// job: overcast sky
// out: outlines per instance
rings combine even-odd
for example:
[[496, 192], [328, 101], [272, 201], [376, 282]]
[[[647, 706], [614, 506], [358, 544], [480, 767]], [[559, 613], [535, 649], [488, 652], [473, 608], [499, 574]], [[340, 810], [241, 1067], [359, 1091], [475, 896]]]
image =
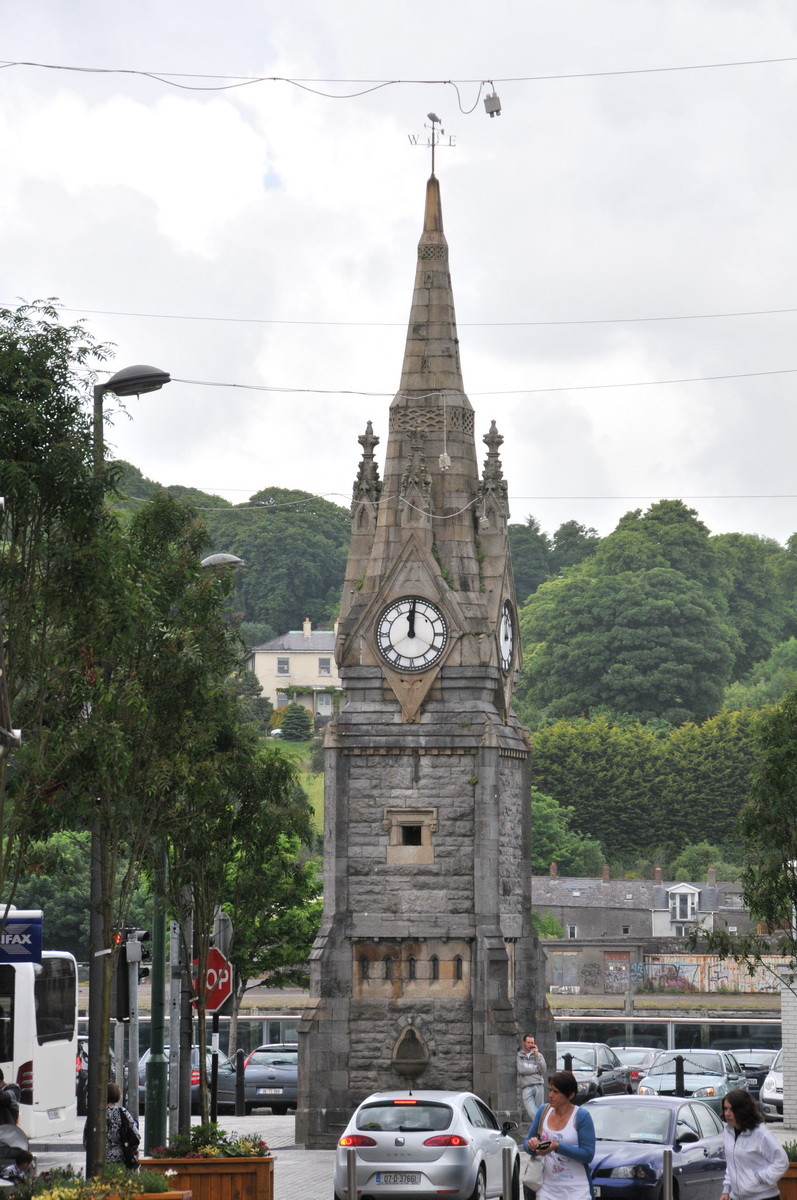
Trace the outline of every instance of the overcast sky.
[[[266, 485], [300, 487], [347, 505], [360, 454], [357, 438], [370, 418], [386, 449], [388, 403], [398, 386], [430, 160], [428, 151], [412, 144], [434, 110], [455, 146], [437, 151], [466, 389], [476, 410], [478, 438], [497, 420], [515, 522], [534, 514], [549, 533], [570, 517], [608, 533], [623, 512], [664, 496], [686, 498], [715, 533], [738, 530], [784, 540], [797, 529], [797, 345], [797, 152], [797, 7], [792, 0], [387, 0], [226, 0], [141, 0], [125, 5], [105, 0], [0, 0], [0, 59], [104, 70], [88, 73], [12, 65], [0, 70], [0, 304], [57, 296], [70, 323], [84, 316], [97, 339], [116, 343], [111, 369], [150, 362], [183, 381], [131, 402], [107, 434], [115, 452], [161, 483], [194, 486], [239, 503]], [[490, 120], [482, 104], [494, 81], [503, 114]], [[233, 77], [300, 79], [227, 88]], [[404, 81], [368, 91], [364, 81]], [[126, 71], [161, 73], [168, 83]]]

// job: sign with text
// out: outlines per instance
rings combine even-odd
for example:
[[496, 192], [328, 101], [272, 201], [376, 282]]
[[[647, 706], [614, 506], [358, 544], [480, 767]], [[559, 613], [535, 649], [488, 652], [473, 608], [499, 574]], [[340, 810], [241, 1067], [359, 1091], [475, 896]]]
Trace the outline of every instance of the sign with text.
[[[10, 910], [0, 933], [0, 963], [42, 963], [42, 910], [15, 910]], [[0, 907], [0, 919], [4, 914], [4, 910]]]
[[[233, 985], [233, 970], [232, 965], [226, 957], [214, 946], [209, 951], [204, 984], [205, 1006], [207, 1012], [214, 1013], [224, 1005], [232, 995]], [[194, 968], [198, 969], [198, 959], [194, 958], [193, 962]], [[194, 981], [196, 987], [196, 975]]]

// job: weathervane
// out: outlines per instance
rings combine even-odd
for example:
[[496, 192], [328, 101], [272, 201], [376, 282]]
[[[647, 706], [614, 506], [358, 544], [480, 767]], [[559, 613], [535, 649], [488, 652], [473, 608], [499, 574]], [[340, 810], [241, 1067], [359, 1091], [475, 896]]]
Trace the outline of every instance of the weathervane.
[[435, 112], [431, 112], [426, 115], [431, 124], [424, 123], [424, 128], [432, 131], [425, 139], [423, 135], [407, 134], [411, 145], [424, 145], [431, 150], [431, 174], [435, 174], [435, 147], [440, 144], [452, 148], [456, 146], [455, 136], [449, 134], [445, 142], [441, 142], [441, 135], [445, 135], [445, 131], [442, 127], [440, 118]]

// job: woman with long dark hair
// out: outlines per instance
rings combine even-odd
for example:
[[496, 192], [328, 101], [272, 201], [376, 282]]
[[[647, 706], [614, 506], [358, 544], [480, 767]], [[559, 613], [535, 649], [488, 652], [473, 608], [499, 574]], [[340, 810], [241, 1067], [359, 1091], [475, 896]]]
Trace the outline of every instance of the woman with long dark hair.
[[776, 1200], [779, 1196], [778, 1181], [787, 1169], [789, 1160], [780, 1143], [766, 1127], [760, 1109], [748, 1091], [735, 1088], [723, 1098], [724, 1140], [726, 1167], [721, 1200]]

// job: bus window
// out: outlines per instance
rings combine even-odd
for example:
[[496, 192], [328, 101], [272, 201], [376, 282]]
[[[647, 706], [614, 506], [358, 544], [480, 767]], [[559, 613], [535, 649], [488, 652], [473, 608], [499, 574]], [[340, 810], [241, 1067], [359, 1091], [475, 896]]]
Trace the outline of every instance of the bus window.
[[12, 964], [0, 964], [0, 1062], [9, 1063], [13, 1060], [15, 974]]
[[52, 1041], [71, 1040], [75, 1033], [76, 1001], [76, 979], [74, 963], [66, 958], [46, 958], [42, 960], [40, 972], [36, 974], [34, 984], [34, 999], [36, 1014], [36, 1033], [38, 1044], [43, 1045]]

